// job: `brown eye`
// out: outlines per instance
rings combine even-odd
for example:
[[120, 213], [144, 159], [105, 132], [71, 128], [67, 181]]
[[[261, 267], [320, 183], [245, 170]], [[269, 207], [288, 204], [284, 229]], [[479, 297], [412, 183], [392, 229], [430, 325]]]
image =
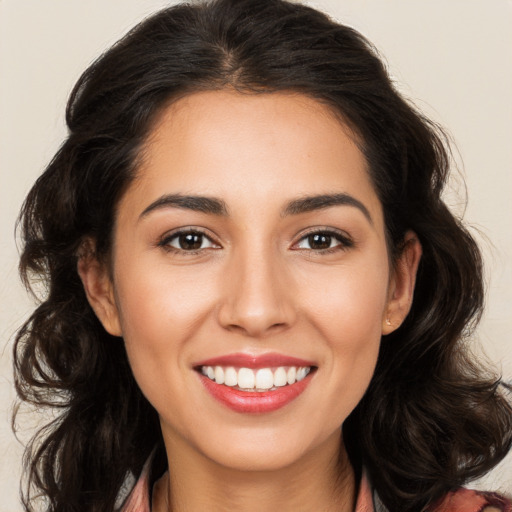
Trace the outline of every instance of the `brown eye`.
[[344, 234], [332, 231], [317, 231], [308, 234], [299, 240], [295, 247], [297, 249], [303, 249], [320, 252], [325, 251], [343, 250], [354, 246], [353, 241]]
[[177, 240], [180, 249], [187, 250], [197, 250], [201, 248], [203, 241], [203, 235], [199, 233], [188, 233], [179, 235]]
[[213, 243], [211, 239], [201, 232], [197, 231], [188, 231], [183, 231], [175, 233], [162, 239], [162, 241], [158, 244], [162, 247], [177, 251], [192, 252], [206, 249], [219, 247]]
[[313, 234], [308, 236], [308, 242], [311, 249], [321, 250], [326, 249], [331, 247], [332, 239], [331, 235], [321, 233], [317, 234]]

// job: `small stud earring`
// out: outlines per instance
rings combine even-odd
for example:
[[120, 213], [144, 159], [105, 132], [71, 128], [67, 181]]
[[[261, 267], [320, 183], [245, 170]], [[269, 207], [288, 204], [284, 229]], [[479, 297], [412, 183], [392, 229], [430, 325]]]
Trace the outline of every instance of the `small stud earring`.
[[392, 325], [390, 320], [388, 317], [386, 320], [386, 325], [390, 326]]

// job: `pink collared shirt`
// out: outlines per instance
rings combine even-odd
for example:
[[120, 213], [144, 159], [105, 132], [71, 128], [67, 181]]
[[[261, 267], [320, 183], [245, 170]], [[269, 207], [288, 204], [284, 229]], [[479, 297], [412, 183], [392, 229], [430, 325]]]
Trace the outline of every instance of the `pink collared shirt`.
[[[512, 502], [494, 493], [486, 493], [464, 489], [461, 489], [450, 493], [433, 508], [432, 507], [431, 512], [512, 512]], [[149, 488], [149, 476], [150, 460], [145, 465], [141, 474], [137, 482], [124, 504], [121, 512], [151, 512], [151, 500]], [[356, 504], [355, 512], [377, 512], [375, 508], [373, 492], [366, 474], [363, 472]], [[381, 512], [385, 512], [385, 508], [381, 508]]]

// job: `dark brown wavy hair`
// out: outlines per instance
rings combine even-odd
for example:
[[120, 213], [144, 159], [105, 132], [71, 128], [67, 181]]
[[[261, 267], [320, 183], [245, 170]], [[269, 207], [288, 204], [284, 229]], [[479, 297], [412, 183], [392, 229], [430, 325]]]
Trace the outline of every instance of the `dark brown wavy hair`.
[[440, 199], [449, 169], [449, 147], [441, 131], [396, 92], [374, 47], [356, 31], [307, 6], [280, 0], [218, 0], [174, 6], [161, 11], [139, 24], [86, 70], [71, 93], [66, 114], [69, 135], [27, 197], [18, 222], [23, 241], [20, 270], [27, 287], [35, 277], [47, 287], [37, 309], [19, 331], [14, 349], [16, 386], [22, 401], [56, 409], [60, 413], [34, 437], [25, 454], [26, 479], [21, 491], [26, 511], [33, 510], [33, 497], [45, 496], [47, 512], [75, 511], [112, 512], [127, 477], [137, 474], [156, 445], [156, 470], [163, 471], [165, 459], [157, 413], [141, 393], [130, 370], [122, 340], [112, 338], [101, 325], [88, 303], [76, 267], [85, 239], [94, 239], [98, 258], [109, 257], [117, 203], [137, 173], [138, 159], [158, 113], [174, 99], [195, 91], [231, 88], [250, 95], [293, 90], [326, 104], [358, 134], [376, 192], [383, 205], [390, 257], [399, 255], [407, 229], [416, 232], [423, 249], [412, 309], [401, 328], [383, 339], [375, 375], [363, 399], [344, 424], [344, 438], [355, 466], [364, 464], [382, 501], [391, 511], [412, 512], [423, 510], [449, 490], [487, 472], [503, 458], [512, 445], [512, 407], [498, 378], [486, 375], [466, 352], [466, 341], [481, 312], [483, 297], [481, 256], [474, 239]]

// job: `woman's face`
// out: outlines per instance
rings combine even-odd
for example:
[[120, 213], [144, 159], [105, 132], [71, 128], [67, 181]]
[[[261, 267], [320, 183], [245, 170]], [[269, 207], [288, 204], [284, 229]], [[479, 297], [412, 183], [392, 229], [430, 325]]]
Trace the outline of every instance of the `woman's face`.
[[166, 443], [231, 468], [269, 469], [283, 467], [339, 442], [341, 425], [365, 393], [375, 368], [381, 336], [397, 326], [408, 311], [416, 264], [407, 256], [391, 275], [381, 205], [369, 179], [364, 158], [348, 129], [323, 105], [302, 95], [281, 93], [248, 95], [227, 91], [193, 93], [166, 108], [149, 137], [137, 177], [119, 203], [114, 237], [112, 282], [101, 271], [80, 268], [91, 303], [109, 332], [123, 337], [134, 376], [146, 397], [158, 411]]

